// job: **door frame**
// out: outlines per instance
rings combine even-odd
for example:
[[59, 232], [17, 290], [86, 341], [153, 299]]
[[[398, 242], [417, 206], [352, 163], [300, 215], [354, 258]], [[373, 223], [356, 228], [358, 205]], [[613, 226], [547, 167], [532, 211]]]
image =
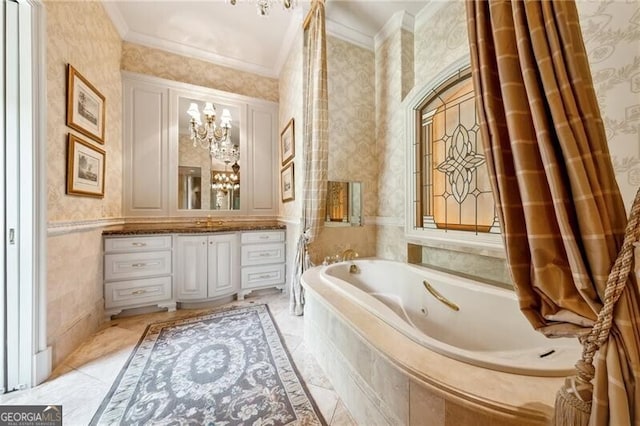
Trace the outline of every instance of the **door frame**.
[[[18, 38], [18, 74], [9, 72], [6, 45], [2, 46], [3, 63], [1, 77], [3, 82], [17, 75], [18, 87], [14, 97], [14, 114], [11, 125], [5, 121], [9, 111], [3, 102], [0, 132], [6, 138], [8, 129], [16, 127], [11, 131], [17, 141], [8, 151], [15, 160], [11, 172], [18, 183], [11, 188], [6, 185], [6, 169], [1, 173], [7, 193], [3, 194], [3, 204], [9, 196], [14, 206], [11, 215], [2, 219], [2, 250], [4, 286], [7, 290], [7, 299], [2, 300], [2, 320], [9, 339], [4, 341], [18, 346], [2, 348], [7, 357], [2, 363], [4, 372], [10, 373], [10, 379], [6, 376], [2, 378], [3, 391], [19, 390], [37, 385], [47, 378], [51, 371], [51, 348], [47, 346], [46, 308], [47, 300], [46, 293], [47, 193], [46, 170], [46, 79], [46, 23], [44, 4], [39, 0], [5, 0], [1, 7], [2, 33], [8, 32], [6, 8], [9, 4], [13, 7], [17, 6], [17, 19], [12, 25]], [[16, 244], [9, 244], [9, 229], [14, 229]], [[4, 152], [3, 165], [11, 161]]]

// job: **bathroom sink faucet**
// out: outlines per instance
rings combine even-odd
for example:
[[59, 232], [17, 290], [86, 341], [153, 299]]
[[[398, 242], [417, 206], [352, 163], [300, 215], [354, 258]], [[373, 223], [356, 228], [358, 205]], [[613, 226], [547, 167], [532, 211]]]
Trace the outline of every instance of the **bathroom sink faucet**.
[[352, 260], [358, 257], [358, 253], [354, 250], [350, 248], [345, 250], [344, 250], [341, 255], [342, 262], [343, 261], [345, 261]]

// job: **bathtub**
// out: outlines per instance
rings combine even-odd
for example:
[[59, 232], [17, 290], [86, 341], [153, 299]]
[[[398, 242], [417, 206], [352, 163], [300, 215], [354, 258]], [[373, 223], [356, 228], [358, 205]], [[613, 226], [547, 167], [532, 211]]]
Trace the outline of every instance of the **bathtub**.
[[[407, 337], [428, 349], [453, 359], [477, 366], [503, 372], [534, 376], [566, 376], [574, 373], [574, 363], [580, 358], [581, 347], [577, 340], [565, 338], [549, 339], [534, 330], [519, 310], [517, 299], [513, 291], [484, 284], [428, 268], [391, 261], [372, 259], [364, 259], [315, 268], [313, 279], [345, 296]], [[457, 311], [440, 300], [426, 289], [424, 282], [430, 284], [435, 292], [459, 307]], [[303, 279], [303, 284], [311, 276], [307, 274]]]

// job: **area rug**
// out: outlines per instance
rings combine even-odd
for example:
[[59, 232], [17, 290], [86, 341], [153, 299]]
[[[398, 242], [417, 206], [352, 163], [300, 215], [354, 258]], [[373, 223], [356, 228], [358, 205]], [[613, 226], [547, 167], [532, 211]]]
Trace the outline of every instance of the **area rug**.
[[289, 356], [267, 306], [257, 305], [206, 314], [201, 316], [153, 324], [148, 327], [114, 384], [91, 421], [91, 425], [132, 425], [167, 424], [224, 426], [229, 425], [326, 425]]

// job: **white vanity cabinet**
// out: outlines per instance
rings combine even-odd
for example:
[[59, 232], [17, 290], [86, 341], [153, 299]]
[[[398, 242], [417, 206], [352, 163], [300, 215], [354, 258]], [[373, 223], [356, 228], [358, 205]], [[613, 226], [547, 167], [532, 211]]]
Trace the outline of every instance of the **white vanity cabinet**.
[[175, 262], [175, 273], [174, 282], [177, 302], [198, 302], [234, 294], [238, 291], [240, 286], [239, 271], [239, 246], [237, 233], [228, 233], [224, 234], [204, 235], [176, 235]]
[[172, 235], [161, 235], [157, 236], [140, 236], [104, 237], [104, 280], [105, 314], [108, 318], [112, 315], [118, 314], [124, 309], [153, 305], [175, 310], [176, 304], [172, 296]]
[[241, 232], [241, 284], [237, 299], [242, 300], [247, 294], [255, 290], [272, 287], [283, 290], [286, 282], [285, 267], [285, 232], [281, 230], [272, 230], [268, 231]]

